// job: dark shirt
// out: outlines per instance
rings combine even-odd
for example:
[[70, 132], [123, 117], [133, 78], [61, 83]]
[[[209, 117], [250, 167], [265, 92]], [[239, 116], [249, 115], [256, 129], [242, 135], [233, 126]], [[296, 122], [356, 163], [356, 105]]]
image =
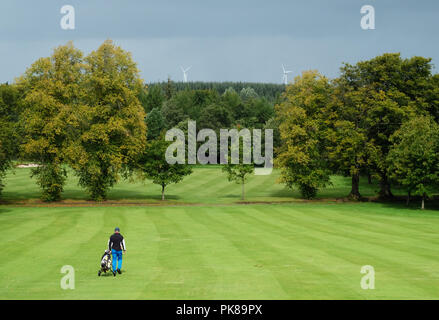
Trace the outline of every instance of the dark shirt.
[[108, 243], [108, 247], [110, 251], [113, 249], [117, 251], [126, 250], [125, 242], [123, 236], [119, 233], [114, 233], [110, 238]]

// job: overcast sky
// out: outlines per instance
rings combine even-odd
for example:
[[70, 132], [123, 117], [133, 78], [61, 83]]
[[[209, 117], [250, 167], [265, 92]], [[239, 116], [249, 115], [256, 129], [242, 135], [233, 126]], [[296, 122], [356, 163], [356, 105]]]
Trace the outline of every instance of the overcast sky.
[[[145, 81], [152, 82], [165, 79], [169, 76], [175, 80], [182, 80], [181, 66], [193, 66], [189, 73], [189, 81], [246, 81], [282, 83], [282, 63], [297, 76], [302, 70], [315, 69], [330, 77], [337, 76], [342, 62], [353, 62], [370, 58], [386, 52], [401, 52], [404, 57], [419, 55], [433, 58], [433, 64], [439, 64], [439, 0], [433, 0], [263, 0], [177, 0], [173, 1], [109, 0], [0, 0], [0, 82], [12, 81], [39, 57], [50, 55], [53, 48], [70, 40], [74, 41], [75, 46], [87, 53], [95, 49], [106, 39], [112, 39], [126, 50], [131, 51]], [[376, 12], [376, 29], [364, 31], [360, 26], [361, 15], [360, 10], [363, 5], [374, 5]], [[63, 5], [72, 5], [75, 9], [75, 30], [62, 30], [60, 26], [61, 15], [60, 10]]]

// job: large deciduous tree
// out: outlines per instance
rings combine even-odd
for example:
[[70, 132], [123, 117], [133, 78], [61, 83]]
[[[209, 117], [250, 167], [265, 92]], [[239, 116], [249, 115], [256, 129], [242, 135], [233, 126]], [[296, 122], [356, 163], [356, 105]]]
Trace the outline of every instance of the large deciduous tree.
[[15, 86], [6, 84], [2, 84], [0, 87], [0, 195], [4, 186], [3, 179], [7, 170], [11, 167], [13, 159], [17, 157], [18, 153], [18, 143], [17, 126], [16, 126], [18, 119], [18, 92]]
[[359, 188], [360, 178], [360, 174], [367, 171], [376, 155], [376, 151], [372, 142], [368, 134], [370, 125], [368, 115], [372, 105], [367, 101], [366, 96], [374, 93], [362, 88], [356, 88], [349, 84], [343, 77], [334, 81], [334, 91], [333, 98], [329, 104], [325, 107], [323, 112], [325, 124], [325, 135], [328, 141], [327, 147], [330, 166], [333, 171], [351, 177], [351, 190], [347, 198], [354, 200], [359, 200], [361, 196]]
[[291, 188], [297, 186], [303, 197], [309, 199], [315, 197], [319, 188], [326, 186], [330, 181], [327, 159], [326, 144], [326, 138], [324, 132], [324, 122], [322, 116], [322, 110], [330, 102], [332, 90], [328, 79], [314, 71], [303, 72], [302, 77], [297, 77], [292, 85], [287, 86], [283, 102], [276, 106], [278, 118], [280, 122], [279, 128], [282, 141], [278, 156], [277, 163], [281, 169], [280, 181], [284, 183]]
[[77, 113], [80, 126], [76, 139], [69, 145], [69, 162], [79, 177], [79, 184], [87, 189], [93, 200], [105, 200], [107, 196], [107, 191], [118, 181], [120, 172], [126, 172], [134, 166], [140, 153], [145, 149], [146, 137], [145, 112], [138, 99], [138, 95], [143, 85], [136, 65], [129, 53], [114, 45], [112, 41], [107, 40], [95, 51], [85, 58], [85, 68], [83, 84], [84, 94], [83, 104]]
[[411, 194], [422, 196], [422, 210], [425, 206], [424, 203], [426, 198], [431, 194], [433, 190], [439, 186], [439, 125], [430, 117], [423, 117], [417, 117], [403, 124], [390, 139], [394, 144], [390, 150], [387, 159], [389, 176], [407, 190], [408, 194], [408, 202]]
[[55, 201], [60, 199], [66, 177], [66, 172], [62, 165], [66, 157], [66, 150], [72, 137], [71, 135], [77, 123], [76, 118], [76, 110], [79, 106], [83, 92], [81, 87], [82, 67], [82, 53], [73, 47], [71, 42], [66, 45], [57, 47], [51, 57], [39, 59], [28, 68], [23, 76], [17, 80], [17, 85], [23, 93], [23, 110], [20, 121], [23, 134], [23, 142], [21, 149], [23, 157], [40, 165], [32, 170], [32, 175], [37, 176], [37, 182], [42, 190], [42, 199], [46, 201]]

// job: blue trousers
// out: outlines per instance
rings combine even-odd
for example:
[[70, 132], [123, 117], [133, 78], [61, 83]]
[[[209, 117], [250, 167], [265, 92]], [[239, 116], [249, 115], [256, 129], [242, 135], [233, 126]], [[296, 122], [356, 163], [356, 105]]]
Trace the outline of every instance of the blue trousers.
[[117, 251], [113, 249], [112, 250], [112, 265], [113, 271], [116, 271], [117, 269], [121, 269], [122, 265], [122, 251]]

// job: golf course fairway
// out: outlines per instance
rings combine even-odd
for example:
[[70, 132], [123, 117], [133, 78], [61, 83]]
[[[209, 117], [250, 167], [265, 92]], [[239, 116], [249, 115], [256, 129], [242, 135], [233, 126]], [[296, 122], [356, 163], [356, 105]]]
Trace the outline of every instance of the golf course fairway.
[[[212, 205], [147, 207], [22, 207], [0, 206], [0, 224], [3, 236], [2, 257], [0, 261], [0, 299], [439, 299], [439, 240], [437, 234], [439, 227], [439, 217], [435, 211], [423, 211], [376, 203], [341, 204], [306, 203], [302, 204], [252, 205]], [[97, 277], [99, 262], [111, 233], [116, 226], [120, 227], [127, 243], [127, 253], [124, 257], [122, 275]], [[364, 265], [374, 266], [375, 274], [375, 290], [363, 290], [360, 285], [363, 275], [359, 272]], [[66, 265], [74, 267], [75, 285], [74, 290], [63, 290], [60, 285], [63, 274], [60, 269]]]

